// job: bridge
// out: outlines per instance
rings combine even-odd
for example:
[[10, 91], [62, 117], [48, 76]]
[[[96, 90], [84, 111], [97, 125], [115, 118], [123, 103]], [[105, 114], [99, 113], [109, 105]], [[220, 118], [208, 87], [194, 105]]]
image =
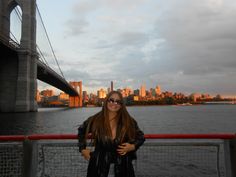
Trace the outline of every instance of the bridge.
[[[37, 111], [37, 103], [35, 99], [37, 88], [37, 79], [38, 79], [63, 91], [70, 95], [70, 106], [81, 106], [82, 100], [80, 97], [82, 94], [82, 86], [81, 82], [73, 87], [64, 77], [63, 73], [59, 74], [46, 63], [48, 62], [43, 61], [44, 57], [37, 45], [36, 40], [36, 13], [38, 9], [37, 7], [36, 0], [1, 0], [0, 3], [0, 75], [0, 112], [22, 112]], [[22, 13], [21, 22], [22, 20], [21, 33], [20, 43], [11, 38], [10, 23], [10, 14], [18, 5], [21, 9]], [[79, 94], [77, 87], [80, 87]], [[60, 70], [59, 64], [58, 66]]]

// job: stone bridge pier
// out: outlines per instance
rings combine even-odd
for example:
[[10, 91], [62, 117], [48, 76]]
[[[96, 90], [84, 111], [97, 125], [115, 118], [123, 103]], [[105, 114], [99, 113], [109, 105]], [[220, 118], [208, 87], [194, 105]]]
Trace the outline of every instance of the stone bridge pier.
[[[22, 112], [37, 111], [37, 104], [35, 98], [37, 87], [37, 66], [36, 62], [38, 56], [36, 50], [36, 0], [0, 0], [0, 49], [1, 53], [0, 54], [0, 112]], [[20, 45], [14, 48], [10, 43], [10, 15], [12, 11], [18, 4], [22, 11], [22, 17], [21, 36]]]

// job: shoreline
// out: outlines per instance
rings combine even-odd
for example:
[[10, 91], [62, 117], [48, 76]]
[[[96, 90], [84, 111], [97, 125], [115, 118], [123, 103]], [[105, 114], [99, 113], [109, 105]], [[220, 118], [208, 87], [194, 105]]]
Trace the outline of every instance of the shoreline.
[[[223, 104], [219, 103], [215, 104], [210, 104], [199, 103], [195, 104], [170, 104], [154, 105], [149, 104], [151, 105], [126, 105], [126, 107], [150, 107], [155, 106], [159, 107], [166, 106], [182, 106], [186, 107], [191, 106], [208, 105], [206, 106], [211, 105], [209, 106], [213, 105], [211, 106], [216, 105], [236, 105], [236, 104]], [[46, 107], [37, 107], [42, 109], [45, 108], [68, 108], [70, 107], [64, 106], [57, 106], [59, 107], [53, 106], [50, 106]], [[103, 106], [89, 105], [91, 106], [87, 106], [77, 107], [80, 108], [92, 108], [101, 107]], [[74, 109], [73, 107], [72, 109]]]

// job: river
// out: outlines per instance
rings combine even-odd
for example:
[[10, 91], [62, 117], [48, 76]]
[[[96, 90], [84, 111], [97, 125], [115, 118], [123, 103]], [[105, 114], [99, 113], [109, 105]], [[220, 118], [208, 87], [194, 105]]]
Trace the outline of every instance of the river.
[[[176, 133], [236, 133], [236, 105], [197, 105], [195, 106], [142, 106], [128, 107], [129, 113], [137, 120], [139, 127], [143, 130], [145, 134]], [[88, 117], [102, 109], [99, 106], [94, 108], [79, 108], [75, 109], [63, 108], [40, 108], [38, 112], [22, 113], [0, 113], [0, 135], [18, 135], [41, 134], [56, 134], [60, 133], [71, 134], [76, 134], [78, 126]]]

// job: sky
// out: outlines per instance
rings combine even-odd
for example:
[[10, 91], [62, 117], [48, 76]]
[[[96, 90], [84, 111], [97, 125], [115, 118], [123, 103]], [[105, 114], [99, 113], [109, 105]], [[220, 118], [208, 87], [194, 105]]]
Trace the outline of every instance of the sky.
[[[181, 92], [186, 94], [195, 93], [208, 93], [212, 95], [220, 94], [226, 96], [236, 96], [236, 0], [116, 0], [114, 1], [108, 0], [36, 0], [51, 42], [61, 68], [65, 77], [69, 81], [82, 81], [83, 85], [83, 90], [96, 93], [97, 89], [110, 87], [110, 82], [114, 81], [114, 89], [129, 87], [133, 89], [138, 89], [142, 84], [146, 85], [146, 89], [155, 88], [158, 84], [163, 91]], [[39, 81], [39, 89], [51, 88]]]

